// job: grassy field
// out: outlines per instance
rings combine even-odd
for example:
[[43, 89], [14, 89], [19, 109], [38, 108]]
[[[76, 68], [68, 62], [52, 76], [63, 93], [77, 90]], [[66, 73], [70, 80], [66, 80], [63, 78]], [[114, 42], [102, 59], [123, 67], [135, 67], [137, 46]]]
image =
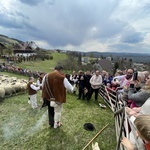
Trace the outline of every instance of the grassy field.
[[22, 63], [18, 63], [17, 66], [24, 68], [33, 70], [38, 71], [48, 72], [53, 70], [53, 69], [57, 64], [57, 62], [63, 60], [67, 58], [66, 54], [58, 53], [52, 53], [51, 56], [52, 54], [53, 58], [52, 60], [46, 60], [44, 61], [40, 60], [34, 61], [30, 61]]
[[[34, 110], [30, 108], [32, 107], [27, 103], [28, 99], [28, 95], [27, 93], [20, 95], [7, 98], [0, 103], [0, 150], [81, 150], [107, 123], [109, 123], [108, 127], [93, 141], [99, 143], [101, 150], [114, 150], [116, 145], [115, 127], [114, 122], [113, 114], [109, 108], [103, 109], [98, 106], [98, 102], [95, 102], [93, 98], [88, 102], [81, 100], [77, 100], [77, 95], [73, 95], [72, 93], [67, 93], [67, 103], [63, 105], [62, 120], [63, 126], [57, 129], [50, 128], [48, 124], [47, 109], [46, 107], [41, 110], [39, 109], [41, 105], [40, 98], [41, 95], [39, 91], [37, 96], [38, 100], [38, 109]], [[44, 60], [41, 67], [44, 71], [48, 72], [48, 67], [53, 67], [56, 63], [55, 56], [53, 61], [52, 59], [51, 64], [47, 64], [48, 62]], [[86, 131], [83, 127], [84, 123], [88, 122], [92, 123], [95, 127], [95, 131]], [[37, 62], [32, 65], [27, 64], [23, 64], [19, 67], [28, 67], [36, 69], [37, 63], [41, 64], [41, 62]], [[61, 54], [56, 54], [57, 60], [62, 58]], [[91, 150], [91, 144], [86, 150]], [[24, 77], [17, 75], [18, 78], [28, 78]], [[9, 73], [9, 76], [17, 76], [15, 75]], [[99, 102], [103, 102], [99, 96]], [[63, 56], [64, 58], [67, 56]]]

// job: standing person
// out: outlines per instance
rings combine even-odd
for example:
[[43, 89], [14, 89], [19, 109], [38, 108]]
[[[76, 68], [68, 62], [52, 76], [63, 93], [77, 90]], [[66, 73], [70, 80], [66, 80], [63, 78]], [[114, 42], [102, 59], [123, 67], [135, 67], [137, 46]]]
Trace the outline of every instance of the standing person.
[[98, 98], [98, 94], [100, 86], [102, 83], [102, 75], [101, 77], [100, 73], [98, 69], [92, 77], [91, 77], [90, 81], [91, 87], [88, 99], [87, 98], [88, 102], [91, 98], [94, 91], [95, 93], [95, 99], [97, 102]]
[[92, 76], [90, 71], [88, 70], [87, 69], [85, 76], [85, 88], [86, 92], [85, 97], [88, 98], [90, 89], [91, 87], [90, 80]]
[[76, 70], [75, 72], [74, 70], [70, 76], [70, 81], [74, 88], [73, 94], [74, 93], [75, 95], [76, 92], [78, 79], [77, 78]]
[[37, 86], [42, 86], [42, 81], [45, 74], [46, 73], [40, 73], [40, 74], [37, 80]]
[[33, 109], [37, 108], [37, 95], [36, 95], [38, 90], [40, 90], [40, 87], [36, 87], [33, 83], [34, 83], [34, 77], [29, 77], [29, 81], [27, 85], [29, 95], [30, 101], [30, 103]]
[[130, 69], [127, 69], [126, 74], [124, 75], [115, 76], [113, 80], [115, 79], [119, 80], [120, 84], [120, 86], [116, 89], [118, 93], [122, 93], [121, 94], [125, 91], [123, 90], [126, 89], [129, 87], [130, 83], [131, 80], [133, 75], [134, 71], [132, 68], [128, 68]]
[[65, 77], [63, 74], [62, 70], [63, 70], [62, 66], [56, 66], [53, 72], [47, 74], [45, 77], [43, 85], [42, 93], [42, 97], [48, 101], [50, 101], [50, 108], [48, 105], [48, 109], [51, 109], [52, 106], [54, 109], [54, 119], [51, 113], [51, 110], [48, 111], [49, 119], [49, 124], [55, 128], [57, 128], [61, 126], [60, 119], [61, 121], [61, 115], [63, 104], [64, 103], [66, 103], [66, 89], [72, 91], [73, 91], [73, 87], [72, 86], [69, 82]]
[[84, 90], [85, 86], [85, 78], [84, 74], [82, 70], [81, 69], [78, 73], [78, 78], [77, 76], [78, 81], [78, 85], [79, 89], [78, 89], [79, 91], [78, 98], [76, 99], [80, 100], [82, 96], [83, 101], [85, 98]]
[[135, 86], [137, 82], [138, 84], [138, 81], [131, 81], [130, 83], [130, 87], [128, 89], [128, 99], [132, 101], [133, 102], [135, 106], [140, 107], [144, 104], [144, 103], [150, 96], [150, 74], [146, 80], [146, 83], [145, 84], [140, 90], [136, 92], [136, 88]]

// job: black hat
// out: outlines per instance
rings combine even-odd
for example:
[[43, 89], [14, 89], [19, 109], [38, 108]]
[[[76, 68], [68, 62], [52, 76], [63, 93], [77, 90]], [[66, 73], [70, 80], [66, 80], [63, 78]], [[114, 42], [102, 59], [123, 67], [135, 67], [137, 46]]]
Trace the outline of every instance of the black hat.
[[84, 129], [90, 131], [96, 130], [95, 129], [95, 128], [93, 124], [89, 123], [85, 123], [84, 125]]
[[55, 67], [54, 70], [59, 70], [57, 71], [63, 70], [63, 67], [58, 65], [58, 66]]

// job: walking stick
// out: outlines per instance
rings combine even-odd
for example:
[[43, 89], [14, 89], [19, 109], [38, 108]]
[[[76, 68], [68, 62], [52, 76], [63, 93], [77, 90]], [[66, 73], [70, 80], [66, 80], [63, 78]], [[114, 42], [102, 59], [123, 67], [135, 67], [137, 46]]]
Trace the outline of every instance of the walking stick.
[[89, 142], [88, 143], [82, 150], [85, 150], [96, 137], [109, 125], [109, 123], [101, 129]]

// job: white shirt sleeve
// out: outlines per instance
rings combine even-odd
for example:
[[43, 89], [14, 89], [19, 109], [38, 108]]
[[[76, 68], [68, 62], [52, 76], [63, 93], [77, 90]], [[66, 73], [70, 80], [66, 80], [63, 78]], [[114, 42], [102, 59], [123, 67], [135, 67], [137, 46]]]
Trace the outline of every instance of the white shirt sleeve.
[[42, 85], [39, 80], [38, 78], [37, 82], [37, 86], [41, 86]]
[[64, 79], [63, 83], [66, 89], [72, 91], [74, 90], [72, 85], [70, 83], [67, 78], [64, 78]]
[[120, 75], [122, 76], [117, 76], [113, 78], [113, 82], [114, 80], [115, 79], [117, 78], [120, 82], [125, 76], [126, 75]]
[[31, 84], [30, 86], [33, 90], [37, 90], [36, 91], [40, 89], [40, 87], [36, 87], [35, 85]]

